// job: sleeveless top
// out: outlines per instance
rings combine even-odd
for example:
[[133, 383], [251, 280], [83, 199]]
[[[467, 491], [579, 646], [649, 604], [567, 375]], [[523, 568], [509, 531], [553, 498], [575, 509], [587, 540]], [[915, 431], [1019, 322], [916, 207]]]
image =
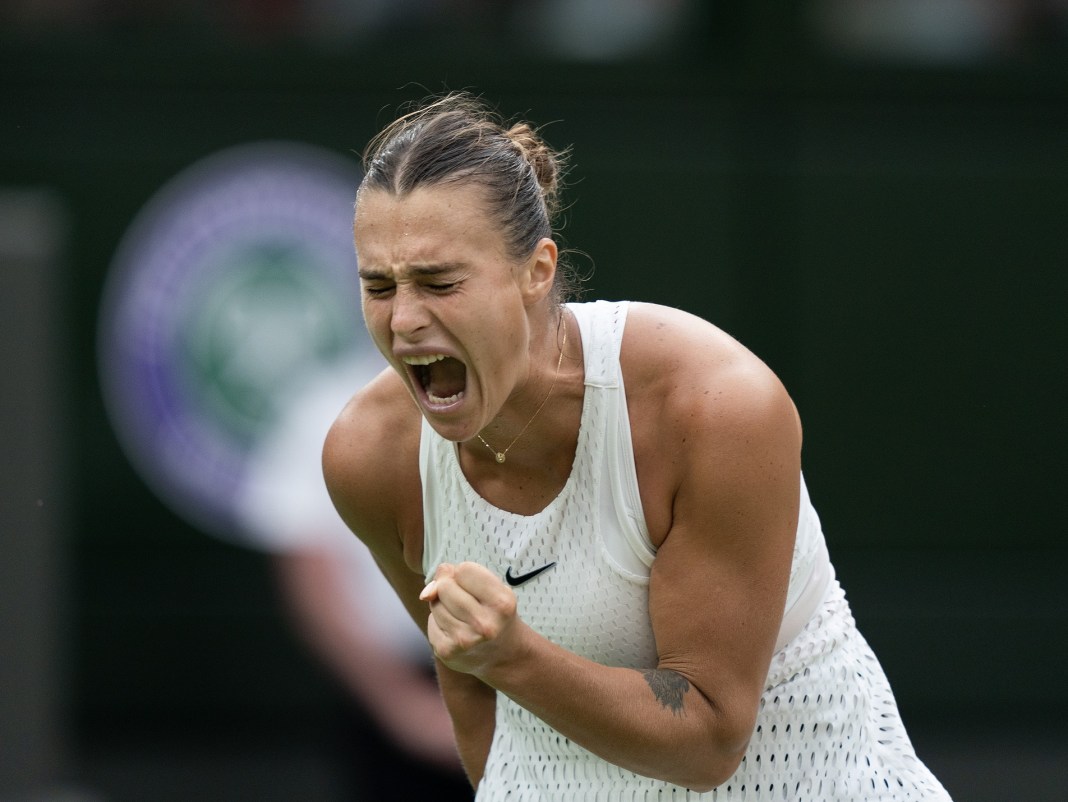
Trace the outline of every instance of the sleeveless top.
[[[785, 612], [754, 735], [742, 764], [730, 781], [705, 795], [634, 773], [603, 760], [568, 739], [501, 693], [497, 695], [494, 739], [476, 799], [521, 802], [598, 800], [859, 799], [850, 789], [865, 789], [865, 799], [949, 799], [913, 754], [881, 669], [855, 627], [829, 562], [821, 528], [802, 481], [799, 518]], [[455, 444], [438, 436], [424, 419], [419, 447], [424, 516], [424, 570], [428, 581], [441, 562], [475, 561], [504, 577], [521, 575], [554, 564], [534, 579], [514, 588], [522, 620], [549, 640], [592, 661], [614, 667], [655, 668], [658, 661], [648, 610], [648, 578], [655, 555], [640, 504], [619, 355], [628, 304], [601, 302], [568, 305], [579, 324], [585, 361], [585, 394], [575, 459], [563, 490], [539, 513], [527, 516], [501, 510], [480, 497], [461, 471]], [[857, 770], [847, 780], [837, 771], [838, 764], [852, 763]], [[901, 796], [871, 794], [877, 778], [880, 792], [906, 790]], [[917, 796], [915, 775], [929, 782]]]

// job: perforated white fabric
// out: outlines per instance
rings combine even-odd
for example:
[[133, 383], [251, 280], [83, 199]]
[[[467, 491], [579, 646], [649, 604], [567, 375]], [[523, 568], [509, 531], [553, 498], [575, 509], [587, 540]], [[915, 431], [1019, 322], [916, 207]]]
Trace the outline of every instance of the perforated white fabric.
[[[658, 800], [949, 800], [947, 793], [914, 755], [881, 666], [855, 627], [839, 583], [813, 569], [826, 551], [818, 520], [804, 491], [788, 604], [810, 596], [812, 577], [824, 576], [817, 595], [794, 630], [779, 637], [788, 642], [773, 658], [754, 735], [740, 768], [728, 782], [704, 794], [634, 774], [589, 753], [504, 696], [498, 693], [494, 741], [477, 797], [480, 802], [568, 802]], [[618, 355], [627, 305], [600, 303], [569, 305], [581, 325], [586, 371], [585, 399], [575, 463], [563, 491], [540, 513], [527, 517], [498, 509], [481, 499], [462, 474], [453, 444], [440, 438], [424, 421], [420, 459], [424, 499], [424, 568], [429, 579], [440, 562], [476, 561], [504, 576], [508, 569], [516, 576], [554, 562], [554, 566], [516, 589], [521, 617], [549, 640], [592, 660], [610, 666], [653, 668], [658, 662], [648, 612], [648, 569], [653, 553], [640, 511]]]

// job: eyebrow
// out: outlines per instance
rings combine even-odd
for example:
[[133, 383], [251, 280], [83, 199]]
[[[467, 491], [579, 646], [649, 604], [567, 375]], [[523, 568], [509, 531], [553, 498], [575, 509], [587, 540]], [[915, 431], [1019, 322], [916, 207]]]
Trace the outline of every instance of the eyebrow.
[[[443, 263], [441, 264], [413, 265], [406, 271], [411, 275], [417, 277], [432, 277], [462, 269], [465, 266], [461, 263]], [[386, 280], [392, 278], [393, 274], [382, 270], [360, 267], [357, 272], [360, 278], [367, 281]]]

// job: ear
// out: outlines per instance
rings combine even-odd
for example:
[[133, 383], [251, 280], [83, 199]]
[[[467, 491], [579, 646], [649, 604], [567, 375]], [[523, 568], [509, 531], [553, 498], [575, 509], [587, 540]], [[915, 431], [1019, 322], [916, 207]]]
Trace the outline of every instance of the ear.
[[525, 305], [530, 306], [535, 304], [549, 295], [552, 290], [557, 267], [558, 251], [556, 243], [551, 238], [541, 238], [523, 267], [521, 285]]

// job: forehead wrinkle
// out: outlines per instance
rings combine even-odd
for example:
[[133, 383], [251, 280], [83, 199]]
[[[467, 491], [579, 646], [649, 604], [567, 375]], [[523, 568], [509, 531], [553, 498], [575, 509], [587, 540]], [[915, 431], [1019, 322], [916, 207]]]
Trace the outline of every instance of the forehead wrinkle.
[[412, 277], [435, 277], [448, 273], [464, 270], [466, 265], [459, 262], [447, 262], [443, 263], [432, 263], [428, 264], [416, 263], [408, 265], [401, 265], [399, 271], [396, 266], [389, 270], [371, 267], [362, 267], [358, 269], [358, 273], [361, 278], [369, 280], [388, 278], [398, 272], [407, 274]]
[[510, 261], [507, 244], [499, 231], [487, 220], [481, 197], [470, 186], [449, 186], [421, 188], [400, 197], [376, 189], [361, 196], [357, 204], [354, 232], [358, 254], [369, 267], [388, 271], [438, 265], [470, 267], [469, 252], [492, 253], [501, 261]]

